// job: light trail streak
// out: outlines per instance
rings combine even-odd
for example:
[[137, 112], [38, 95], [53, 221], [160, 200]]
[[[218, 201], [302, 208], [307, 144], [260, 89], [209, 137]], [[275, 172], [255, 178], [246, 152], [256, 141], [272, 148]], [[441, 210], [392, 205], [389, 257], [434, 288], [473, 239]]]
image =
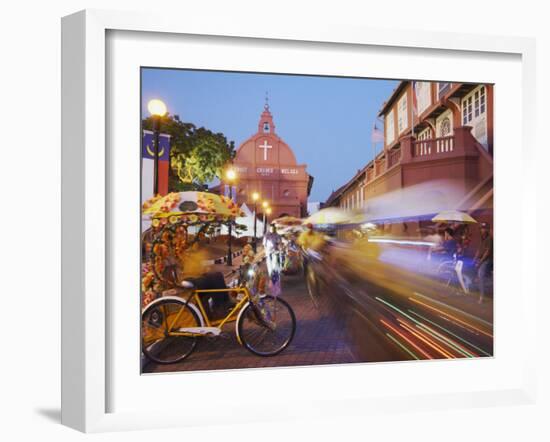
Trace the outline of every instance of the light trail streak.
[[441, 315], [437, 316], [445, 321], [462, 329], [477, 336], [481, 334], [476, 331], [457, 322], [445, 316]]
[[431, 328], [423, 324], [416, 326], [422, 329], [435, 339], [442, 343], [443, 343], [450, 347], [456, 351], [467, 357], [473, 358], [477, 356], [466, 349], [456, 342], [448, 338]]
[[416, 323], [418, 323], [418, 321], [406, 313], [402, 310], [390, 303], [378, 297], [375, 297], [375, 299], [384, 304], [388, 306], [398, 312], [412, 321]]
[[417, 316], [431, 324], [443, 330], [449, 334], [475, 349], [484, 354], [487, 356], [492, 356], [491, 354], [485, 351], [474, 344], [456, 334], [444, 327], [426, 318], [418, 313], [414, 311], [409, 309], [410, 310], [408, 311]]
[[431, 298], [427, 296], [417, 292], [413, 292], [415, 295], [423, 298], [432, 302], [446, 307], [457, 312], [483, 323], [491, 327], [494, 325], [490, 322], [471, 314], [452, 306], [440, 301]]
[[459, 319], [452, 315], [434, 307], [420, 301], [411, 297], [409, 297], [410, 300], [414, 302], [424, 306], [439, 313], [449, 317], [462, 324], [483, 334], [493, 339], [493, 335], [483, 330], [478, 328], [473, 325]]
[[[383, 303], [387, 305], [415, 323], [418, 326], [426, 326], [420, 322], [403, 311], [392, 304], [380, 298], [376, 297], [375, 299], [376, 299]], [[451, 343], [450, 345], [451, 347], [455, 348]], [[459, 350], [458, 351], [462, 354], [464, 353], [463, 352]], [[446, 344], [449, 345], [447, 342]], [[398, 320], [399, 322], [399, 317]]]
[[402, 321], [400, 321], [400, 325], [427, 345], [440, 353], [444, 356], [449, 359], [454, 359], [455, 357], [454, 355], [448, 352], [440, 346], [438, 345], [430, 339], [406, 324]]
[[[402, 310], [390, 303], [378, 297], [374, 298], [383, 303], [401, 314], [415, 323], [419, 327], [423, 327], [423, 330], [439, 341], [443, 339], [445, 344], [466, 357], [477, 357], [478, 355], [461, 346], [459, 343], [448, 338], [434, 330], [424, 324], [406, 313]], [[463, 339], [441, 326], [427, 319], [413, 311], [409, 310], [411, 313], [415, 314], [428, 322], [437, 326], [451, 335], [470, 345], [485, 354], [491, 356], [486, 352], [485, 352], [474, 345]], [[427, 329], [431, 330], [433, 333], [431, 333]], [[437, 336], [433, 336], [434, 332]], [[399, 317], [397, 321], [400, 321]]]
[[383, 319], [380, 319], [380, 322], [386, 326], [388, 328], [398, 335], [412, 346], [427, 358], [429, 359], [433, 359], [433, 358], [430, 354], [426, 352], [421, 348], [404, 335], [398, 330], [392, 326]]
[[437, 244], [433, 242], [420, 241], [406, 240], [387, 239], [377, 238], [370, 238], [369, 237], [368, 242], [377, 243], [384, 243], [404, 245], [415, 245], [430, 246], [434, 246]]
[[394, 337], [389, 333], [386, 333], [386, 335], [402, 349], [407, 353], [414, 358], [414, 359], [419, 360], [420, 358], [405, 346], [401, 343]]

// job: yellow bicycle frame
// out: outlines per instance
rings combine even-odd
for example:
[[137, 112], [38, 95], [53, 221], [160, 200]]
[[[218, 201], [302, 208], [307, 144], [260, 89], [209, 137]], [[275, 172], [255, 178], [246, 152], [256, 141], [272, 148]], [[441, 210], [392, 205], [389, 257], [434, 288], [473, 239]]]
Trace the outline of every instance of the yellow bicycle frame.
[[[246, 287], [237, 287], [239, 288], [216, 289], [197, 289], [193, 291], [188, 300], [188, 302], [193, 301], [198, 307], [205, 322], [205, 326], [210, 327], [223, 327], [227, 322], [236, 320], [239, 312], [251, 299], [249, 291]], [[221, 293], [243, 293], [244, 295], [228, 313], [224, 318], [217, 320], [211, 320], [200, 298], [199, 294], [212, 293]], [[199, 337], [204, 335], [199, 333], [183, 332], [179, 332], [171, 331], [174, 324], [176, 324], [181, 314], [184, 310], [184, 307], [182, 307], [168, 328], [167, 332], [168, 336], [180, 336]]]

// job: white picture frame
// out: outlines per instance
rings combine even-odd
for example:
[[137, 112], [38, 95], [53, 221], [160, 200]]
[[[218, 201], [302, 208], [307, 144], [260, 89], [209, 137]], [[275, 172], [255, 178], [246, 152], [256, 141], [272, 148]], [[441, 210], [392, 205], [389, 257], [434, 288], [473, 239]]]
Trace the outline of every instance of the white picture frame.
[[[348, 46], [372, 46], [383, 48], [424, 49], [434, 51], [467, 51], [475, 53], [509, 54], [521, 57], [521, 155], [525, 171], [534, 157], [535, 48], [533, 39], [458, 34], [354, 28], [323, 23], [304, 25], [282, 23], [275, 29], [265, 29], [261, 23], [238, 22], [225, 23], [199, 17], [184, 23], [176, 17], [138, 13], [87, 10], [63, 18], [62, 25], [62, 356], [62, 424], [87, 432], [207, 424], [212, 415], [200, 410], [175, 411], [171, 408], [152, 411], [109, 411], [108, 396], [113, 386], [108, 375], [110, 352], [108, 334], [111, 314], [106, 290], [109, 274], [109, 205], [108, 166], [106, 121], [109, 111], [106, 98], [109, 92], [106, 78], [107, 56], [106, 34], [111, 31], [162, 33], [166, 35], [193, 35], [291, 42], [302, 42]], [[294, 406], [269, 414], [269, 419], [277, 419], [344, 414], [366, 414], [376, 409], [391, 412], [413, 409], [429, 409], [533, 403], [536, 394], [535, 339], [525, 339], [525, 347], [521, 355], [522, 384], [486, 390], [479, 389], [461, 393], [435, 392], [412, 396], [394, 394], [378, 397], [376, 403], [367, 396], [352, 397], [335, 394], [324, 399], [312, 398], [309, 408]], [[535, 269], [524, 264], [521, 279], [524, 337], [533, 338], [536, 324], [524, 320], [529, 315], [536, 317]], [[527, 191], [534, 186], [534, 176], [524, 174], [524, 187], [519, 190], [522, 201], [522, 220], [536, 219], [535, 193]], [[534, 244], [523, 241], [519, 249], [522, 258], [535, 255]], [[244, 420], [262, 420], [266, 417], [252, 411]], [[330, 367], [332, 375], [344, 367]], [[285, 370], [285, 376], [292, 377], [292, 370]]]

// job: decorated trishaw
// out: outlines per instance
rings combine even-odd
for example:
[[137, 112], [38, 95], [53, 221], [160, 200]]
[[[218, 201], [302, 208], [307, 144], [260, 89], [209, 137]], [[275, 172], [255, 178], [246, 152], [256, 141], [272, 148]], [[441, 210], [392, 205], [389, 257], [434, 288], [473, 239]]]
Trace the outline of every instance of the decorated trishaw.
[[[218, 278], [204, 278], [202, 265], [205, 256], [197, 246], [209, 238], [224, 225], [234, 224], [237, 217], [242, 216], [240, 208], [230, 199], [223, 196], [204, 192], [180, 192], [152, 198], [144, 203], [142, 209], [142, 222], [144, 226], [141, 293], [142, 297], [142, 351], [150, 359], [158, 363], [172, 363], [180, 361], [189, 356], [196, 346], [199, 338], [206, 336], [220, 336], [223, 326], [234, 321], [238, 342], [253, 353], [262, 356], [274, 355], [285, 349], [293, 338], [296, 325], [294, 313], [286, 301], [279, 297], [266, 294], [259, 277], [260, 263], [254, 261], [254, 256], [247, 256], [244, 265], [234, 273], [235, 280], [228, 288], [221, 272]], [[222, 304], [222, 313], [213, 311], [212, 304]]]
[[290, 275], [298, 273], [301, 269], [301, 256], [299, 247], [296, 242], [298, 236], [302, 231], [302, 219], [290, 216], [284, 216], [273, 220], [272, 223], [276, 225], [278, 233], [283, 237], [283, 248], [282, 271], [284, 273]]

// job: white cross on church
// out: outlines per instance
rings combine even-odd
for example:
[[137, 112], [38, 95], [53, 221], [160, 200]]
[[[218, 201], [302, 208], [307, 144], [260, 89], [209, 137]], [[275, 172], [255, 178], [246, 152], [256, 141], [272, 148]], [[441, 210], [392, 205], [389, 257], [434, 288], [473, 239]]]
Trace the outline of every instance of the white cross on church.
[[259, 145], [259, 148], [264, 149], [264, 161], [267, 161], [267, 149], [271, 149], [272, 147], [272, 146], [267, 144], [267, 140], [264, 140], [264, 144], [263, 145]]

